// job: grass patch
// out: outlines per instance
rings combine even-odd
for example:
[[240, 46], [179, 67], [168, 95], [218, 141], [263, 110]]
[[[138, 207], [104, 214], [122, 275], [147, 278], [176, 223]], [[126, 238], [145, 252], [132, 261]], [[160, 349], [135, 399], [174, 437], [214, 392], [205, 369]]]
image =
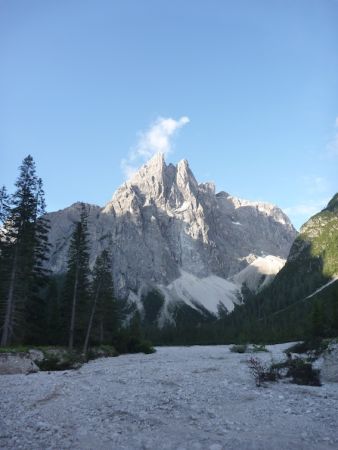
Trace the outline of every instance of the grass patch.
[[14, 353], [12, 354], [19, 353], [27, 353], [33, 347], [21, 346], [12, 346], [10, 347], [0, 347], [0, 353]]

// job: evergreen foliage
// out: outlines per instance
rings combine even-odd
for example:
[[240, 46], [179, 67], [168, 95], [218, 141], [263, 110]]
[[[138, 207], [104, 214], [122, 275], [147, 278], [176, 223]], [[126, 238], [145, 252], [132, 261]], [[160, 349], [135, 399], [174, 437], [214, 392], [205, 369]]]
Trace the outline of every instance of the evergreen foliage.
[[20, 168], [20, 174], [16, 183], [16, 190], [9, 203], [5, 190], [1, 189], [1, 218], [2, 222], [1, 245], [1, 258], [0, 273], [1, 277], [0, 298], [2, 318], [2, 328], [1, 345], [6, 346], [14, 342], [30, 342], [39, 340], [43, 334], [43, 318], [44, 304], [42, 294], [42, 290], [48, 279], [48, 272], [44, 267], [44, 262], [47, 257], [49, 248], [47, 236], [48, 232], [48, 223], [44, 217], [45, 211], [44, 191], [41, 179], [37, 178], [35, 164], [32, 157], [28, 155], [24, 160]]
[[103, 250], [103, 252], [97, 257], [93, 271], [93, 278], [91, 290], [91, 302], [89, 318], [83, 350], [83, 354], [87, 354], [90, 337], [92, 341], [101, 345], [110, 343], [114, 334], [117, 329], [117, 311], [116, 302], [114, 298], [114, 293], [112, 275], [111, 256], [107, 250]]
[[[71, 239], [68, 255], [68, 263], [61, 303], [61, 316], [62, 328], [64, 339], [68, 336], [68, 347], [70, 351], [73, 349], [74, 345], [80, 345], [84, 342], [85, 336], [87, 308], [90, 294], [89, 291], [90, 287], [89, 248], [87, 225], [87, 214], [85, 205], [81, 203], [81, 211], [80, 220], [74, 224], [74, 230]], [[67, 344], [64, 340], [63, 344]]]

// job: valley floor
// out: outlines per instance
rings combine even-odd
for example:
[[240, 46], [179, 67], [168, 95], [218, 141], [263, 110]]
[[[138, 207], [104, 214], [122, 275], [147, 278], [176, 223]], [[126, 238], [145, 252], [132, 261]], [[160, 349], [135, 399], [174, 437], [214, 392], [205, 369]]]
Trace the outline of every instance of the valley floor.
[[[247, 355], [230, 353], [228, 346], [196, 347], [158, 348], [157, 353], [152, 355], [129, 355], [90, 362], [77, 371], [0, 376], [0, 448], [9, 449], [162, 449], [198, 449], [205, 450], [238, 449], [242, 450], [255, 449], [338, 449], [338, 384], [326, 384], [321, 387], [308, 387], [282, 383], [271, 383], [265, 388], [257, 388], [246, 366]], [[281, 352], [287, 345], [269, 346], [275, 360], [281, 357]], [[272, 354], [258, 354], [259, 357], [270, 358]]]

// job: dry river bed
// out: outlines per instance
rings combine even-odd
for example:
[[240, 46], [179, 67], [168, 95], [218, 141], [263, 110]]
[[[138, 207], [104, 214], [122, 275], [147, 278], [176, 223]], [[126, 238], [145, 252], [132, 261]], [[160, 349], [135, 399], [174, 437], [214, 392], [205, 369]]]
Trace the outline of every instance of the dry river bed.
[[[299, 386], [283, 382], [267, 384], [264, 388], [257, 388], [247, 367], [246, 360], [250, 355], [230, 353], [228, 346], [160, 347], [154, 355], [129, 355], [92, 361], [77, 371], [54, 372], [50, 373], [44, 372], [28, 375], [5, 375], [0, 377], [0, 449], [93, 449], [187, 449], [215, 450], [228, 449], [279, 449], [338, 449], [338, 384], [328, 383], [320, 387]], [[259, 358], [280, 360], [286, 344], [268, 347], [271, 353], [259, 353]]]

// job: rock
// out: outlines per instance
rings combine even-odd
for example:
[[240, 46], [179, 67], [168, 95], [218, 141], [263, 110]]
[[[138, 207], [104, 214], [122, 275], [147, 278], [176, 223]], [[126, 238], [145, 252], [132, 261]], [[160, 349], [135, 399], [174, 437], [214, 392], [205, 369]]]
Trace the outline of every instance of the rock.
[[321, 377], [322, 381], [327, 382], [338, 382], [338, 343], [331, 343], [328, 347], [326, 351], [324, 352], [323, 357], [321, 369]]
[[28, 352], [30, 359], [34, 361], [35, 363], [36, 361], [38, 362], [42, 361], [44, 358], [44, 353], [40, 350], [34, 349], [30, 349]]
[[[96, 258], [103, 249], [109, 249], [113, 256], [113, 275], [116, 294], [119, 298], [129, 298], [134, 301], [151, 288], [162, 290], [167, 300], [182, 300], [192, 308], [195, 299], [193, 291], [186, 294], [186, 286], [171, 285], [185, 273], [189, 279], [194, 276], [198, 280], [208, 280], [207, 289], [217, 281], [218, 288], [213, 294], [217, 301], [229, 295], [228, 302], [223, 303], [226, 309], [240, 298], [240, 285], [250, 277], [250, 285], [255, 291], [258, 283], [269, 282], [282, 266], [297, 233], [286, 215], [278, 208], [270, 204], [239, 199], [224, 192], [215, 194], [215, 186], [211, 183], [198, 184], [185, 159], [176, 165], [166, 163], [162, 154], [157, 154], [116, 191], [111, 201], [103, 208], [87, 204], [89, 237], [91, 245], [90, 254], [90, 265], [94, 264]], [[80, 218], [81, 204], [77, 203], [68, 208], [47, 215], [51, 226], [49, 237], [52, 247], [49, 268], [55, 273], [65, 272], [67, 265], [67, 255], [74, 224]], [[232, 286], [222, 283], [256, 261], [252, 268], [237, 279], [227, 281]], [[210, 309], [206, 301], [202, 306], [213, 313], [218, 310], [215, 305]], [[270, 259], [264, 260], [270, 254]]]
[[29, 354], [25, 353], [0, 353], [0, 375], [19, 374], [26, 374], [38, 372], [39, 370], [38, 366], [33, 362]]

